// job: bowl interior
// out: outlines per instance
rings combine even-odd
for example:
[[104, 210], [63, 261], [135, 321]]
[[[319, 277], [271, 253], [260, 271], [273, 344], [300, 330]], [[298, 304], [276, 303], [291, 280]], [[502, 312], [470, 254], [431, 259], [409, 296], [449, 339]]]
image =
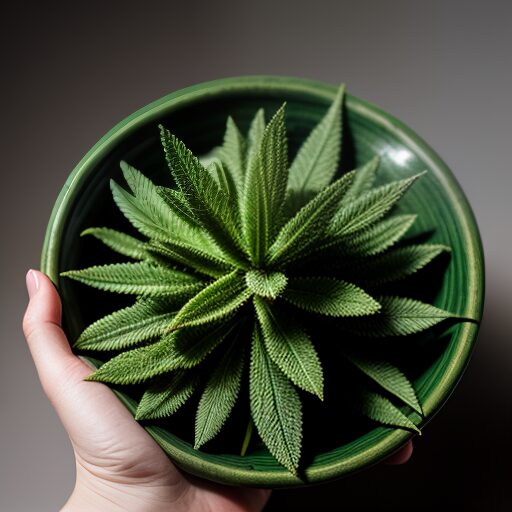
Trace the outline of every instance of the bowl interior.
[[[161, 185], [172, 184], [159, 141], [158, 123], [162, 123], [196, 154], [203, 154], [222, 142], [227, 114], [231, 115], [244, 134], [256, 109], [264, 106], [267, 120], [283, 102], [287, 102], [287, 122], [290, 162], [301, 143], [324, 114], [334, 95], [334, 87], [304, 80], [275, 77], [245, 77], [210, 82], [179, 91], [154, 102], [123, 121], [98, 142], [76, 167], [58, 199], [47, 232], [41, 268], [56, 282], [63, 299], [65, 328], [71, 341], [92, 321], [133, 301], [128, 298], [95, 290], [59, 276], [60, 271], [122, 260], [91, 237], [80, 238], [80, 233], [87, 227], [104, 225], [136, 234], [114, 205], [109, 188], [110, 178], [124, 185], [118, 162], [123, 158]], [[409, 176], [426, 169], [429, 173], [416, 183], [400, 202], [399, 211], [419, 214], [411, 236], [452, 247], [451, 257], [441, 261], [407, 284], [407, 294], [466, 317], [480, 319], [483, 293], [483, 275], [481, 245], [474, 219], [464, 196], [450, 171], [428, 146], [403, 124], [368, 103], [351, 96], [346, 100], [341, 172], [352, 169], [378, 154], [382, 157], [378, 180], [384, 182]], [[286, 486], [338, 477], [380, 460], [401, 446], [413, 434], [363, 423], [357, 431], [346, 434], [336, 446], [327, 445], [309, 454], [301, 480], [288, 473], [263, 448], [243, 457], [218, 451], [197, 451], [175, 431], [171, 432], [165, 423], [147, 426], [149, 432], [185, 470], [217, 481], [250, 485]], [[444, 402], [460, 377], [467, 362], [477, 331], [476, 324], [464, 322], [417, 337], [412, 345], [396, 339], [401, 369], [413, 379], [428, 421]], [[119, 388], [118, 395], [130, 409], [134, 408], [136, 395], [127, 388]]]

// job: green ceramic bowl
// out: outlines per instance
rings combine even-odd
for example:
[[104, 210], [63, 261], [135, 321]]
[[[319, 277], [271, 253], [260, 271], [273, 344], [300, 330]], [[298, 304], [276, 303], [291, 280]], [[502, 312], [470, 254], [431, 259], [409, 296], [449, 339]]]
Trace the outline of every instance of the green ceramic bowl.
[[[335, 95], [336, 87], [303, 79], [269, 76], [245, 76], [206, 82], [169, 94], [136, 112], [118, 124], [94, 145], [71, 173], [56, 202], [46, 233], [41, 266], [57, 286], [63, 299], [65, 329], [71, 341], [92, 321], [120, 307], [120, 299], [59, 277], [59, 272], [107, 262], [112, 256], [90, 240], [80, 238], [80, 232], [87, 227], [103, 225], [125, 229], [127, 224], [116, 210], [109, 189], [110, 177], [122, 184], [119, 161], [125, 159], [158, 181], [165, 167], [156, 124], [163, 123], [197, 154], [205, 153], [221, 142], [227, 115], [231, 114], [244, 131], [256, 109], [264, 106], [268, 118], [285, 99], [287, 103], [287, 123], [291, 154], [322, 116]], [[382, 157], [380, 180], [387, 181], [428, 169], [428, 173], [409, 191], [401, 202], [400, 209], [420, 214], [415, 231], [431, 233], [430, 241], [446, 243], [452, 248], [452, 255], [430, 300], [434, 305], [480, 321], [483, 306], [484, 278], [482, 246], [474, 217], [463, 193], [449, 169], [426, 143], [404, 124], [371, 104], [349, 95], [346, 101], [345, 126], [342, 167], [349, 169], [366, 161], [377, 153]], [[346, 475], [381, 461], [406, 443], [413, 436], [409, 432], [382, 427], [372, 427], [334, 448], [312, 454], [300, 479], [293, 476], [264, 450], [242, 457], [235, 454], [198, 452], [175, 433], [155, 425], [146, 427], [148, 431], [180, 467], [189, 472], [218, 482], [251, 486], [282, 487], [325, 481]], [[414, 383], [426, 415], [425, 423], [437, 412], [453, 390], [467, 365], [478, 330], [478, 323], [462, 322], [449, 330], [434, 357], [416, 364]], [[135, 401], [120, 391], [115, 392], [131, 411], [135, 411]]]

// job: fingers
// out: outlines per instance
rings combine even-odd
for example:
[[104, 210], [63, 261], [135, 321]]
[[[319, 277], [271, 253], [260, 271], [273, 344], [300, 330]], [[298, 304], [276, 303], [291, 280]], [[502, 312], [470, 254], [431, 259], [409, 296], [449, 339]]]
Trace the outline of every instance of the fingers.
[[397, 452], [384, 461], [385, 464], [394, 465], [398, 465], [406, 463], [411, 457], [413, 452], [413, 445], [412, 441], [410, 441]]

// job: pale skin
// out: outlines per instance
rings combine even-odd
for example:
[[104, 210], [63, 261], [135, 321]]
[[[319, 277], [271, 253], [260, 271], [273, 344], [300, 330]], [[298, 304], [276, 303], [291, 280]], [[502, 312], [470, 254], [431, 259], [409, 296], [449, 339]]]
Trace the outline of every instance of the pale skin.
[[[23, 321], [23, 329], [44, 391], [57, 413], [69, 436], [76, 460], [76, 484], [68, 500], [61, 510], [67, 512], [114, 512], [149, 511], [246, 512], [263, 510], [271, 491], [263, 489], [235, 488], [211, 483], [183, 473], [179, 470], [106, 385], [82, 380], [93, 371], [87, 363], [72, 353], [67, 339], [61, 328], [61, 303], [58, 293], [47, 276], [31, 269], [25, 278], [30, 300]], [[400, 465], [408, 460], [413, 450], [410, 443], [386, 462]]]

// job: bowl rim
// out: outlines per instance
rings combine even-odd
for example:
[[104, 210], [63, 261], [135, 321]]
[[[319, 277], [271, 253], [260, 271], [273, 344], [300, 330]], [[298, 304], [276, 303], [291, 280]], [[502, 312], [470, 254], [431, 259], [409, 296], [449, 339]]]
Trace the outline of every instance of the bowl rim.
[[[79, 184], [116, 143], [126, 137], [141, 125], [150, 122], [164, 113], [206, 97], [211, 98], [232, 93], [265, 91], [277, 94], [297, 92], [330, 102], [334, 99], [337, 86], [299, 77], [264, 75], [249, 75], [218, 79], [192, 85], [166, 95], [139, 109], [115, 125], [88, 151], [71, 172], [55, 202], [46, 231], [41, 258], [41, 269], [57, 286], [59, 282], [59, 245], [66, 219], [78, 192]], [[193, 474], [219, 482], [235, 485], [282, 487], [304, 485], [304, 477], [308, 484], [327, 481], [347, 475], [381, 461], [404, 445], [415, 434], [401, 430], [382, 429], [382, 435], [371, 447], [340, 460], [306, 468], [302, 480], [286, 471], [266, 471], [230, 466], [203, 458], [204, 454], [198, 451], [199, 456], [193, 456], [185, 449], [188, 444], [160, 427], [143, 426], [179, 467]], [[386, 128], [424, 160], [440, 182], [458, 216], [470, 263], [467, 278], [470, 296], [463, 316], [481, 320], [483, 310], [484, 288], [484, 261], [482, 244], [474, 214], [461, 188], [452, 172], [431, 147], [410, 128], [390, 114], [369, 102], [347, 93], [346, 98], [347, 108]], [[480, 324], [463, 322], [456, 350], [447, 369], [433, 390], [427, 396], [423, 405], [428, 423], [450, 396], [467, 367]], [[135, 401], [116, 389], [116, 394], [133, 414], [136, 407]], [[87, 358], [95, 365], [95, 360]]]

